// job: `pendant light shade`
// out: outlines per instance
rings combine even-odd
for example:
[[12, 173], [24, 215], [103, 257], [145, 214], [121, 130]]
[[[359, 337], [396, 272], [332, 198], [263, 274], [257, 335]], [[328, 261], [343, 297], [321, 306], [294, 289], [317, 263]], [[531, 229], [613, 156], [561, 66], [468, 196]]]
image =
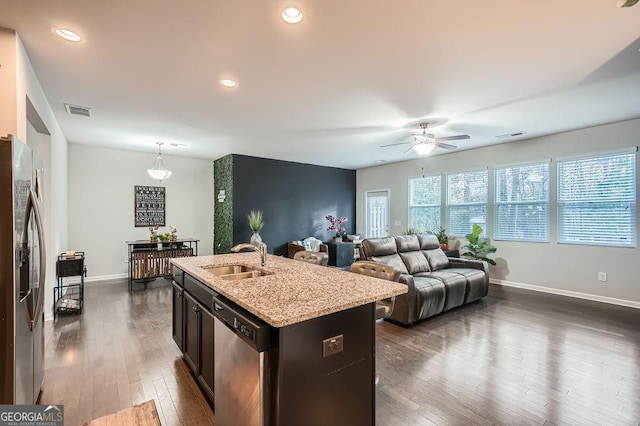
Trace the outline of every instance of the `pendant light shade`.
[[170, 177], [172, 173], [164, 164], [162, 155], [161, 150], [161, 146], [164, 144], [160, 142], [155, 142], [158, 146], [158, 154], [156, 157], [152, 168], [146, 169], [149, 176], [161, 182], [161, 181]]

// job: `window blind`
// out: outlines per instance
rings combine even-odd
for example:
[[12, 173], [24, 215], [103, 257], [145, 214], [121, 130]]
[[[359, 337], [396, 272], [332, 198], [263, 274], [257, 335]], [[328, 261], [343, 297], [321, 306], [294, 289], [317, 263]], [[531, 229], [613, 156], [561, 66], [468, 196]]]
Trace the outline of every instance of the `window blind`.
[[440, 227], [441, 221], [441, 175], [434, 175], [417, 178], [410, 178], [408, 181], [409, 214], [408, 223], [408, 227], [416, 230], [420, 232], [426, 232], [436, 230]]
[[494, 239], [499, 240], [549, 242], [549, 162], [499, 167], [494, 170], [494, 226], [493, 233]]
[[636, 247], [636, 187], [636, 153], [631, 153], [604, 155], [558, 162], [558, 243], [630, 247]]
[[482, 237], [486, 237], [487, 203], [488, 181], [488, 170], [479, 170], [447, 174], [446, 213], [446, 228], [449, 235], [458, 236], [464, 236], [471, 232], [472, 224], [479, 224], [483, 229]]

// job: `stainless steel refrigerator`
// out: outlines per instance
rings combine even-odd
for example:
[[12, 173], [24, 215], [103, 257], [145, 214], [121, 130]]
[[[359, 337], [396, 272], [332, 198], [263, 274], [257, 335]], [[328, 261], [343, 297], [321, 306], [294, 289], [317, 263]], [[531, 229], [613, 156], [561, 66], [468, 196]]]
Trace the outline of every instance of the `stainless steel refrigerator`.
[[43, 169], [40, 162], [27, 145], [13, 137], [0, 138], [0, 233], [2, 240], [0, 247], [0, 404], [33, 404], [38, 401], [44, 377], [44, 319], [43, 306], [46, 259], [42, 213], [43, 179]]

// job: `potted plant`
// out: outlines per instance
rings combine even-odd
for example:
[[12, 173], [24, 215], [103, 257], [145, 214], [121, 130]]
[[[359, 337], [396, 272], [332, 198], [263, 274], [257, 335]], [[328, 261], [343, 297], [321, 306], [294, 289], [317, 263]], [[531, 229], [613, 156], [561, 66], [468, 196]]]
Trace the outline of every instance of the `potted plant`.
[[465, 236], [469, 243], [461, 248], [468, 250], [460, 255], [466, 257], [478, 260], [482, 260], [492, 265], [496, 265], [496, 261], [485, 256], [488, 254], [495, 253], [498, 249], [495, 247], [490, 245], [486, 238], [479, 238], [483, 231], [482, 227], [474, 223], [471, 233]]
[[155, 227], [149, 227], [150, 233], [150, 242], [154, 243], [158, 241], [158, 236], [157, 232], [159, 228], [158, 226], [153, 226]]
[[263, 213], [261, 210], [251, 210], [251, 212], [247, 215], [249, 226], [252, 231], [252, 235], [249, 243], [257, 247], [263, 242], [259, 234], [264, 226]]
[[441, 226], [436, 230], [431, 232], [437, 237], [437, 238], [439, 242], [441, 250], [447, 250], [448, 248], [448, 237], [446, 234], [446, 230]]
[[342, 242], [343, 237], [346, 233], [346, 229], [341, 225], [349, 220], [347, 217], [336, 218], [332, 215], [326, 215], [325, 218], [332, 224], [326, 229], [328, 230], [337, 232], [336, 233], [334, 238], [334, 242]]

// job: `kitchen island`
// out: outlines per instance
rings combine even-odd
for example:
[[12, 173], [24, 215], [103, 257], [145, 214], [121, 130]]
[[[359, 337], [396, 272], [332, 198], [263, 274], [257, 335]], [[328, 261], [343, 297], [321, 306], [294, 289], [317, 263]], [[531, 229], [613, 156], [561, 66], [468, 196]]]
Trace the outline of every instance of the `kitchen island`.
[[274, 425], [366, 425], [375, 423], [375, 301], [407, 292], [405, 285], [275, 256], [268, 255], [268, 267], [261, 267], [256, 253], [233, 254], [174, 259], [174, 339], [184, 354], [185, 361], [194, 374], [208, 399], [213, 403], [217, 422], [230, 426], [237, 424]]

